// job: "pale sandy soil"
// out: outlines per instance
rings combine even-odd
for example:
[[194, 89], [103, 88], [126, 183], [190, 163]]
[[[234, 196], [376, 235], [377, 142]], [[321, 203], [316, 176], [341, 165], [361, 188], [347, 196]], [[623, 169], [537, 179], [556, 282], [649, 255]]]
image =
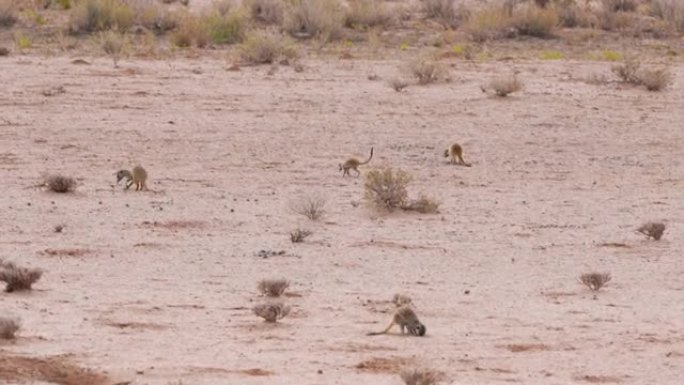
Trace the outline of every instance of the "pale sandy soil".
[[[424, 366], [444, 371], [450, 384], [572, 384], [576, 383], [679, 384], [684, 370], [684, 264], [682, 260], [684, 189], [684, 73], [677, 66], [674, 87], [660, 94], [618, 84], [590, 85], [579, 80], [594, 73], [610, 75], [609, 63], [516, 62], [526, 90], [505, 100], [485, 96], [478, 86], [492, 75], [510, 69], [509, 63], [458, 64], [452, 73], [454, 82], [394, 92], [385, 82], [396, 73], [399, 62], [304, 60], [304, 73], [283, 66], [271, 77], [266, 66], [229, 72], [222, 60], [124, 61], [118, 70], [106, 58], [76, 66], [65, 57], [12, 56], [0, 59], [0, 164], [3, 176], [0, 257], [47, 270], [31, 293], [0, 293], [0, 310], [21, 317], [24, 326], [15, 342], [0, 342], [0, 358], [10, 355], [41, 357], [66, 354], [72, 362], [132, 384], [355, 384], [401, 384], [397, 373], [403, 366]], [[349, 155], [363, 156], [375, 145], [374, 165], [390, 164], [412, 173], [411, 194], [427, 193], [443, 203], [439, 215], [375, 214], [361, 205], [363, 178], [342, 178], [336, 165]], [[263, 300], [255, 290], [258, 279], [281, 276], [291, 280], [293, 314], [271, 327], [253, 315], [249, 308]], [[396, 291], [411, 295], [428, 330], [426, 338], [363, 335], [389, 321], [389, 299]], [[289, 200], [313, 191], [328, 198], [328, 213], [321, 222], [312, 222], [287, 210]], [[151, 192], [137, 193], [114, 185], [114, 171], [140, 162], [149, 170]], [[60, 173], [76, 176], [80, 184], [73, 195], [55, 195], [36, 187], [44, 173]], [[608, 271], [615, 277], [595, 298], [575, 277], [590, 270]], [[633, 231], [642, 221], [665, 220], [669, 226], [662, 242], [647, 241]], [[451, 141], [460, 141], [473, 168], [450, 166], [440, 154]], [[299, 226], [314, 232], [305, 244], [291, 244], [288, 233]], [[261, 249], [287, 252], [267, 259], [255, 256]], [[61, 86], [65, 93], [42, 95]], [[57, 224], [67, 225], [62, 233], [52, 231]], [[381, 80], [367, 80], [369, 73], [380, 74]]]

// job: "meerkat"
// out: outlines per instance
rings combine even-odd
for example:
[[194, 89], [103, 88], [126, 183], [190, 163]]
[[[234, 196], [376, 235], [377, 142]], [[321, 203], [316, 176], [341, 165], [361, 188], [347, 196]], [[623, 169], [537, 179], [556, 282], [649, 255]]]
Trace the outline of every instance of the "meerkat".
[[406, 306], [412, 306], [413, 304], [412, 300], [409, 296], [402, 294], [398, 293], [394, 295], [392, 299], [392, 303], [397, 307]]
[[399, 325], [401, 330], [401, 334], [405, 334], [405, 329], [411, 336], [424, 336], [426, 332], [426, 326], [420, 322], [414, 310], [409, 305], [404, 305], [397, 308], [394, 313], [391, 323], [382, 332], [371, 332], [366, 335], [371, 336], [383, 334], [387, 334], [394, 325]]
[[117, 185], [122, 179], [126, 178], [126, 185], [125, 190], [129, 189], [134, 183], [137, 191], [147, 190], [146, 182], [148, 175], [146, 171], [142, 166], [138, 165], [133, 168], [132, 172], [128, 170], [120, 170], [116, 173], [117, 181]]
[[342, 164], [339, 164], [339, 170], [343, 172], [343, 176], [350, 175], [349, 170], [352, 169], [356, 172], [358, 177], [360, 175], [360, 171], [358, 170], [358, 166], [367, 164], [372, 159], [373, 153], [373, 147], [371, 147], [370, 154], [369, 158], [365, 162], [361, 162], [355, 158], [350, 158]]
[[463, 158], [463, 150], [461, 145], [457, 143], [453, 143], [449, 148], [444, 151], [444, 157], [451, 157], [450, 162], [454, 164], [459, 164], [468, 167], [472, 165], [465, 162]]

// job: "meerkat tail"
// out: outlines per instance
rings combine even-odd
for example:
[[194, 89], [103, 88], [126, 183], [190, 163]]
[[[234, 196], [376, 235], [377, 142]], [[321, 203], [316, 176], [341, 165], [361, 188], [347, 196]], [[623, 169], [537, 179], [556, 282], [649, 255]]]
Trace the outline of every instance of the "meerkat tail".
[[386, 334], [394, 325], [395, 324], [393, 320], [383, 331], [379, 332], [371, 332], [367, 333], [368, 336], [372, 336]]
[[364, 165], [368, 163], [369, 163], [372, 158], [373, 154], [373, 147], [371, 147], [370, 155], [368, 159], [364, 162], [358, 164], [360, 165]]

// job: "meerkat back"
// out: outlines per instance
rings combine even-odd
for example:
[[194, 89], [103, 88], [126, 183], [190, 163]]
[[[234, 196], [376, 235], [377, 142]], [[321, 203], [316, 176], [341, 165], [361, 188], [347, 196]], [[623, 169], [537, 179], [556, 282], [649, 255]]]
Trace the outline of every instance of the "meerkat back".
[[132, 171], [133, 177], [133, 181], [136, 186], [136, 191], [140, 190], [147, 189], [146, 183], [148, 176], [147, 171], [141, 166], [139, 165], [134, 167]]

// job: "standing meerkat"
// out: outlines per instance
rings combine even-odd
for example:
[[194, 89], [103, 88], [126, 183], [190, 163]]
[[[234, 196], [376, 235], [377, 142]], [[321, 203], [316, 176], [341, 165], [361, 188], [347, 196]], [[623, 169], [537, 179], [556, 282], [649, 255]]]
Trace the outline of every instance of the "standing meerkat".
[[387, 334], [390, 329], [395, 325], [399, 325], [401, 330], [401, 334], [405, 334], [405, 330], [408, 331], [409, 335], [416, 336], [424, 336], [426, 332], [426, 326], [420, 322], [414, 310], [409, 305], [404, 305], [397, 308], [394, 313], [392, 321], [387, 328], [380, 332], [371, 332], [366, 335], [371, 336], [383, 334]]
[[472, 165], [465, 162], [463, 158], [463, 150], [461, 145], [457, 143], [453, 143], [449, 148], [444, 151], [444, 157], [451, 157], [450, 162], [454, 164], [459, 164], [468, 167]]
[[146, 182], [148, 175], [146, 171], [142, 166], [138, 165], [133, 168], [132, 172], [128, 170], [120, 170], [116, 173], [117, 181], [117, 185], [122, 179], [126, 178], [126, 185], [125, 190], [129, 189], [134, 183], [137, 191], [147, 190]]
[[350, 175], [349, 170], [352, 169], [356, 172], [358, 177], [360, 175], [360, 171], [358, 170], [358, 166], [367, 164], [372, 159], [373, 153], [373, 147], [371, 147], [370, 154], [369, 158], [365, 162], [361, 162], [355, 158], [350, 158], [342, 164], [339, 164], [339, 170], [343, 171], [343, 176]]

